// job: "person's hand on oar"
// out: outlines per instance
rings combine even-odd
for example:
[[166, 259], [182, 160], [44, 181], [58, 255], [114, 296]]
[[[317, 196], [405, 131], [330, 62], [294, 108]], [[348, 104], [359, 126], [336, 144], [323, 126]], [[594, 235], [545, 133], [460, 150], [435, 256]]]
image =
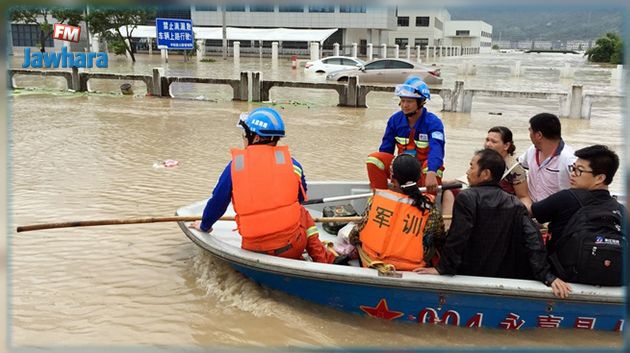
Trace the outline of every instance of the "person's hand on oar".
[[[189, 225], [189, 228], [195, 229], [200, 231], [204, 232], [201, 228], [201, 220], [196, 220], [198, 221], [195, 221]], [[210, 228], [207, 233], [211, 233], [212, 232], [212, 228]]]

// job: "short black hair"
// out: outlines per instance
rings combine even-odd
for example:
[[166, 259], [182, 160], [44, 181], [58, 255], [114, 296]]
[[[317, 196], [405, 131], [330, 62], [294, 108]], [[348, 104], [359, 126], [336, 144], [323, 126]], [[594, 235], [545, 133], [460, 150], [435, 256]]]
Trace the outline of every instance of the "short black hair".
[[489, 148], [479, 150], [474, 153], [479, 156], [479, 160], [477, 162], [479, 168], [478, 177], [482, 171], [486, 169], [491, 172], [492, 180], [493, 182], [497, 183], [501, 180], [506, 167], [505, 162], [503, 158], [498, 152], [494, 150]]
[[555, 140], [561, 139], [561, 124], [559, 119], [556, 115], [549, 113], [541, 113], [534, 116], [529, 120], [530, 126], [533, 132], [541, 132], [544, 137], [548, 139]]
[[604, 145], [592, 145], [575, 151], [575, 156], [581, 159], [588, 161], [593, 172], [593, 175], [605, 174], [606, 178], [604, 182], [607, 186], [611, 183], [616, 172], [619, 166], [619, 158], [617, 154]]

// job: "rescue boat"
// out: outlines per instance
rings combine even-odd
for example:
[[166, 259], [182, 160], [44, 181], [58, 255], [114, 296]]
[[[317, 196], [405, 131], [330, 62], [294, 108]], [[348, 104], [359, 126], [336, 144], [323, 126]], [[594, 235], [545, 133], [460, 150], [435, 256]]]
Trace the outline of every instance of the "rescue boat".
[[[466, 276], [419, 275], [413, 272], [401, 271], [385, 275], [374, 269], [358, 267], [358, 262], [352, 266], [333, 265], [276, 257], [240, 249], [241, 240], [234, 221], [220, 221], [215, 224], [211, 235], [189, 228], [189, 222], [179, 222], [180, 227], [188, 238], [212, 255], [225, 261], [234, 269], [264, 287], [280, 291], [322, 305], [354, 314], [365, 315], [381, 319], [422, 324], [434, 324], [516, 330], [539, 328], [557, 328], [583, 330], [623, 331], [625, 319], [624, 302], [625, 287], [606, 287], [572, 284], [573, 291], [568, 299], [554, 298], [550, 288], [537, 281]], [[308, 194], [311, 199], [342, 195], [356, 195], [370, 192], [367, 182], [309, 182]], [[193, 216], [202, 214], [206, 199], [177, 210], [177, 216]], [[366, 199], [356, 199], [325, 204], [352, 204], [355, 210], [363, 211]], [[306, 205], [313, 217], [321, 217], [324, 204]], [[328, 233], [318, 224], [321, 241], [337, 241], [337, 237]], [[231, 205], [225, 215], [235, 215]]]

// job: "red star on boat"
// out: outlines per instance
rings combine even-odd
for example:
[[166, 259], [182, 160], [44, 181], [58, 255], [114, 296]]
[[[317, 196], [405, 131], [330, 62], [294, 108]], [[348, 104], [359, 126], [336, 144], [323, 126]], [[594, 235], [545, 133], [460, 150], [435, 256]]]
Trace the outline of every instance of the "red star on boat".
[[393, 320], [400, 317], [405, 313], [401, 312], [395, 311], [390, 311], [386, 301], [383, 297], [379, 302], [376, 307], [372, 307], [366, 306], [361, 305], [360, 308], [363, 312], [367, 313], [369, 316], [388, 320]]

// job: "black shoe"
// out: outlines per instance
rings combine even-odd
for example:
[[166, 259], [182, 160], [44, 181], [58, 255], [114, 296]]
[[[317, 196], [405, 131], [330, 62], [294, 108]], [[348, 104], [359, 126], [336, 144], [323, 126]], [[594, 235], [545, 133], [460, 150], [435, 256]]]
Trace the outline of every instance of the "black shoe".
[[349, 255], [341, 255], [334, 258], [333, 264], [338, 265], [349, 265], [350, 257]]

